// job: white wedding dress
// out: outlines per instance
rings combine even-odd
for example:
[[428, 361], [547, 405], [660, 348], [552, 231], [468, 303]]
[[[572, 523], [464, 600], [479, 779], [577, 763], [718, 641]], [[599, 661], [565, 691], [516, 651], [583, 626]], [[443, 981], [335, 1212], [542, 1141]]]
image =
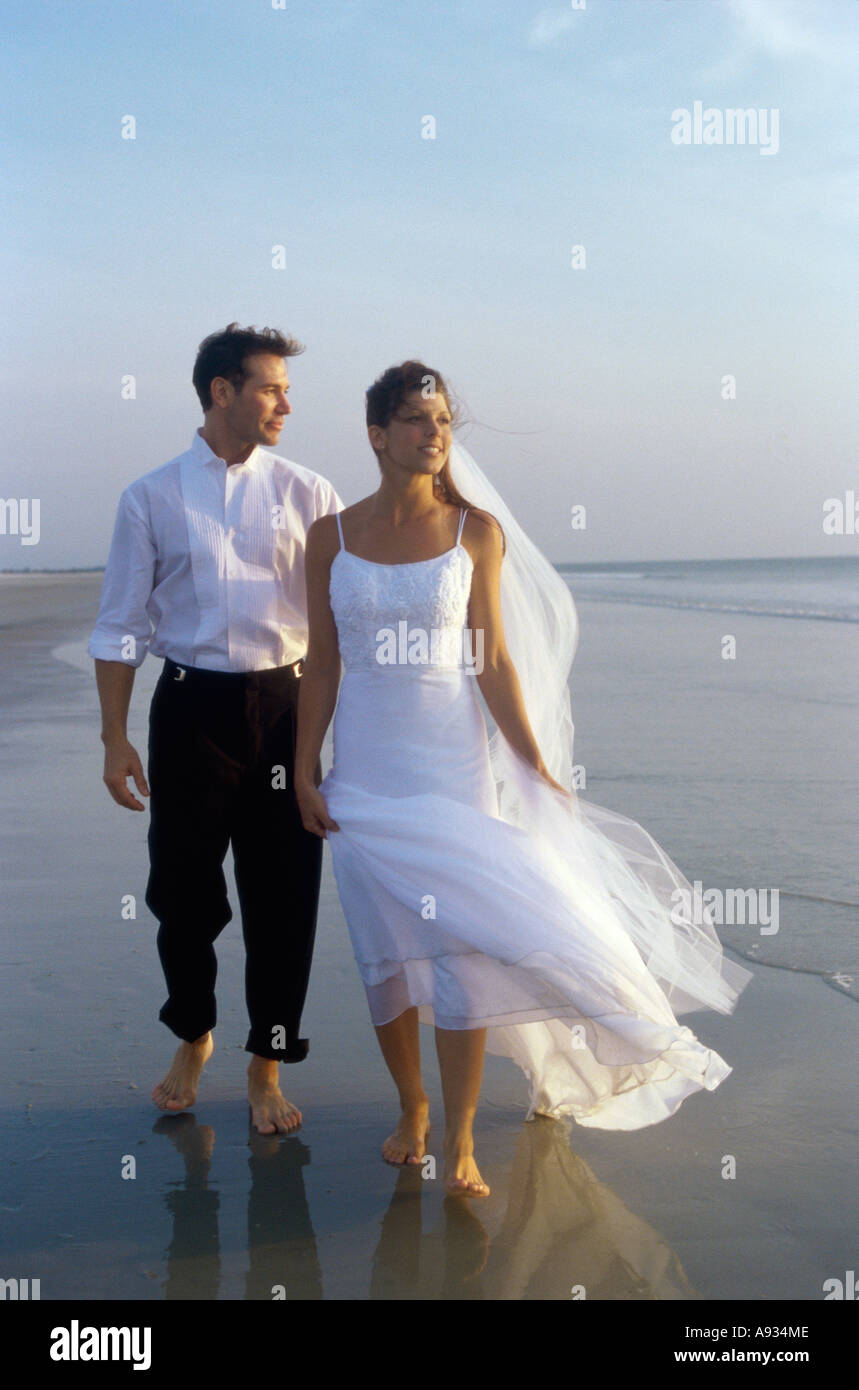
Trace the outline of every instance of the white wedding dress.
[[[640, 825], [582, 800], [567, 803], [547, 786], [536, 822], [556, 825], [556, 834], [538, 835], [501, 817], [476, 679], [463, 664], [459, 650], [420, 650], [419, 633], [461, 633], [467, 622], [473, 560], [461, 542], [463, 511], [455, 547], [430, 560], [386, 565], [359, 558], [341, 546], [331, 566], [330, 599], [345, 668], [334, 721], [334, 761], [319, 790], [340, 830], [328, 832], [336, 881], [374, 1025], [388, 1022], [415, 1005], [422, 1020], [446, 1029], [487, 1028], [487, 1050], [512, 1057], [530, 1080], [530, 1115], [572, 1116], [580, 1125], [631, 1130], [667, 1118], [693, 1091], [716, 1088], [732, 1068], [677, 1021], [668, 994], [676, 1007], [731, 1011], [750, 973], [723, 958], [719, 946], [668, 920], [670, 891], [688, 883]], [[400, 657], [416, 651], [421, 661], [392, 660], [391, 632], [397, 636]]]

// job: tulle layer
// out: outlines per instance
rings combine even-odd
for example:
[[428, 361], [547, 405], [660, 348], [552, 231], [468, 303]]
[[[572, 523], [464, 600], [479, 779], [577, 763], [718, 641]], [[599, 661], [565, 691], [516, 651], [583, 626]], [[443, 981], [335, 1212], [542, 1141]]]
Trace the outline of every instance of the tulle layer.
[[642, 827], [603, 808], [563, 798], [527, 769], [517, 790], [517, 815], [529, 816], [529, 829], [435, 792], [406, 796], [382, 795], [330, 773], [320, 788], [340, 830], [329, 834], [335, 875], [374, 1024], [382, 1024], [417, 1005], [422, 1021], [453, 1029], [486, 1027], [488, 1050], [512, 1057], [530, 1083], [529, 1114], [570, 1115], [583, 1125], [630, 1130], [665, 1119], [694, 1091], [714, 1088], [731, 1072], [728, 1064], [678, 1023], [674, 1013], [704, 1007], [728, 1014], [751, 974], [724, 958], [712, 925], [684, 920], [675, 895], [690, 885]]

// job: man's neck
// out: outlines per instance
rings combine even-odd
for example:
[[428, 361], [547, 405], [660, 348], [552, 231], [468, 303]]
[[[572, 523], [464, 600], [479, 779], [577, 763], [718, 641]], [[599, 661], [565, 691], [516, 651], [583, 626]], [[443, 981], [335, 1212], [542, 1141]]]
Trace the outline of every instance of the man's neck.
[[257, 446], [252, 443], [247, 443], [238, 439], [229, 432], [222, 433], [217, 430], [212, 423], [207, 421], [199, 430], [199, 434], [216, 456], [224, 461], [228, 466], [245, 462]]

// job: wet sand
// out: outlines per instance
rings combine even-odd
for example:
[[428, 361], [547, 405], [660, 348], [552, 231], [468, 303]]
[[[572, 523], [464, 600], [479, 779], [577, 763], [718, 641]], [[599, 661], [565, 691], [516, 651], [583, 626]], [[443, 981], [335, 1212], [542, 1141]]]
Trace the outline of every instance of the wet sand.
[[[822, 1299], [824, 1281], [855, 1267], [856, 1005], [813, 975], [759, 966], [732, 1019], [703, 1013], [682, 1018], [735, 1068], [718, 1092], [693, 1096], [668, 1122], [630, 1134], [584, 1130], [545, 1120], [524, 1125], [526, 1083], [511, 1062], [489, 1057], [477, 1129], [479, 1161], [493, 1194], [481, 1203], [446, 1200], [438, 1177], [387, 1167], [377, 1153], [394, 1120], [393, 1090], [377, 1048], [326, 856], [317, 948], [303, 1031], [312, 1041], [308, 1061], [283, 1070], [284, 1088], [306, 1113], [300, 1134], [272, 1141], [250, 1133], [244, 1085], [243, 951], [236, 917], [219, 939], [219, 1022], [214, 1053], [192, 1115], [162, 1118], [148, 1097], [174, 1049], [172, 1035], [156, 1020], [164, 989], [145, 903], [147, 816], [121, 812], [103, 791], [95, 682], [81, 647], [97, 602], [101, 576], [53, 576], [3, 605], [2, 748], [8, 789], [2, 821], [5, 905], [0, 993], [7, 1039], [0, 1064], [2, 1107], [0, 1241], [7, 1277], [40, 1279], [42, 1299], [272, 1299], [274, 1290], [298, 1299], [570, 1299], [575, 1288], [591, 1299]], [[611, 656], [621, 671], [633, 652], [642, 616], [612, 609]], [[144, 753], [147, 699], [161, 664], [149, 659], [140, 672], [132, 708], [131, 739]], [[430, 1030], [422, 1030], [434, 1121], [430, 1151], [441, 1141], [440, 1093]], [[582, 684], [610, 653], [594, 640], [578, 659]], [[580, 603], [582, 621], [597, 631], [605, 606]], [[689, 615], [649, 614], [675, 636]], [[136, 898], [136, 918], [121, 916], [125, 895]], [[722, 1177], [728, 1154], [736, 1158], [736, 1178]]]

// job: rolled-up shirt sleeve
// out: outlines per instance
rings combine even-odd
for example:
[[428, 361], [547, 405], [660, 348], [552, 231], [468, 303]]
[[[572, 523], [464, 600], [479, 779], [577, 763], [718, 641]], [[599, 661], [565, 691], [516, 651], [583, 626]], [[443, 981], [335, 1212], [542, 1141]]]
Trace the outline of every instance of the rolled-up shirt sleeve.
[[316, 518], [326, 515], [336, 513], [344, 509], [344, 504], [334, 488], [327, 480], [321, 479], [316, 489]]
[[140, 666], [148, 652], [152, 629], [148, 608], [154, 584], [157, 551], [149, 522], [139, 502], [129, 488], [121, 496], [105, 573], [99, 614], [87, 650], [91, 657], [109, 661], [119, 661], [134, 667]]

